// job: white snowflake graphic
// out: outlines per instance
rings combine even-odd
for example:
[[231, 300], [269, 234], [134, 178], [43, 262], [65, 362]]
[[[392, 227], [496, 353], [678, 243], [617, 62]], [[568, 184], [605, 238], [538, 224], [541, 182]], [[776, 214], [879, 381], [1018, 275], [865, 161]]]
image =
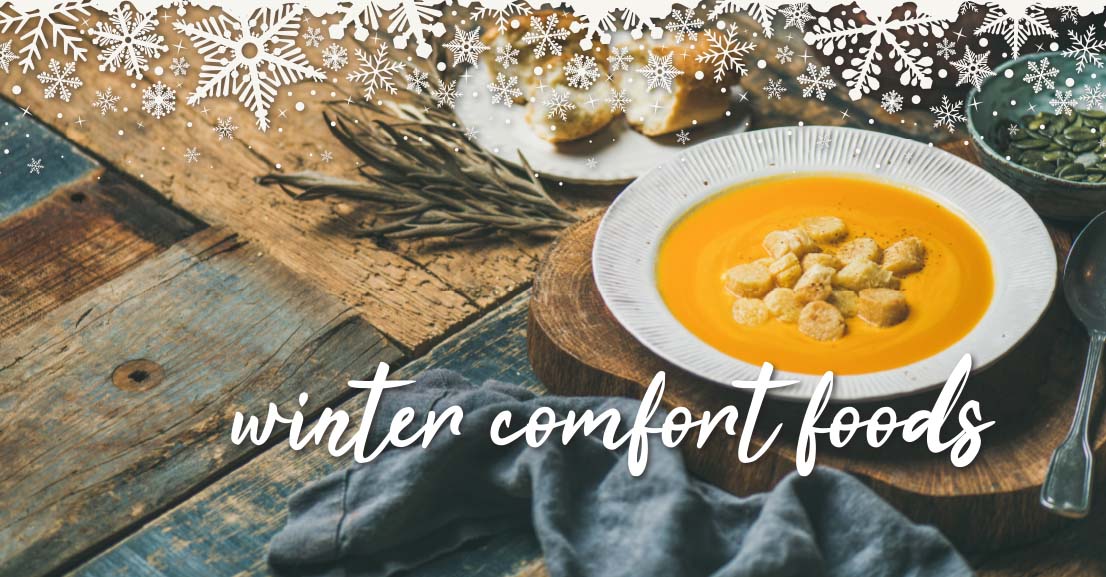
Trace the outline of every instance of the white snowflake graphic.
[[216, 132], [220, 141], [225, 140], [233, 140], [236, 132], [238, 130], [238, 126], [234, 124], [232, 117], [218, 117], [216, 124], [213, 128], [213, 131]]
[[562, 51], [561, 42], [568, 38], [570, 32], [563, 28], [559, 28], [557, 16], [551, 14], [547, 16], [544, 22], [538, 17], [530, 16], [530, 30], [522, 37], [522, 41], [528, 46], [532, 46], [532, 53], [535, 58], [542, 58], [548, 52], [554, 55], [560, 55]]
[[936, 45], [937, 51], [937, 55], [949, 61], [956, 53], [956, 45], [947, 38], [943, 38], [941, 42]]
[[802, 96], [807, 99], [813, 94], [819, 101], [824, 101], [828, 90], [832, 90], [836, 86], [836, 82], [830, 77], [830, 69], [827, 65], [820, 68], [813, 63], [809, 63], [804, 74], [800, 75], [797, 79], [800, 84], [803, 88]]
[[629, 49], [625, 47], [612, 47], [607, 59], [609, 66], [611, 72], [616, 72], [620, 70], [629, 71], [634, 57], [629, 53]]
[[[899, 73], [899, 84], [927, 90], [931, 88], [933, 59], [921, 51], [920, 45], [929, 36], [941, 39], [948, 25], [946, 21], [917, 12], [907, 11], [900, 20], [889, 15], [868, 15], [867, 23], [857, 21], [855, 17], [820, 17], [812, 29], [804, 35], [804, 40], [827, 56], [837, 53], [847, 61], [848, 66], [842, 73], [850, 98], [857, 101], [864, 95], [880, 89], [879, 75], [883, 69], [881, 64], [886, 58], [892, 61], [894, 71]], [[909, 38], [901, 41], [895, 35], [901, 32]], [[858, 45], [854, 54], [847, 47]]]
[[1063, 22], [1077, 23], [1079, 16], [1078, 8], [1074, 6], [1059, 6], [1058, 10], [1060, 14], [1060, 21]]
[[330, 150], [325, 150], [320, 153], [320, 159], [325, 163], [330, 163], [333, 159], [333, 154]]
[[324, 67], [333, 71], [338, 71], [345, 67], [348, 63], [348, 50], [344, 46], [335, 43], [331, 43], [324, 47], [321, 53]]
[[1056, 113], [1070, 116], [1074, 111], [1075, 107], [1078, 106], [1078, 102], [1073, 96], [1073, 90], [1061, 90], [1055, 92], [1054, 97], [1049, 100], [1049, 105], [1053, 107]]
[[170, 69], [175, 77], [186, 76], [191, 64], [184, 58], [180, 57], [175, 57], [171, 59]]
[[776, 54], [776, 58], [779, 63], [784, 64], [791, 62], [793, 60], [794, 52], [789, 46], [782, 46], [777, 49]]
[[55, 97], [69, 103], [73, 91], [81, 87], [84, 83], [81, 79], [73, 75], [76, 66], [75, 62], [68, 62], [63, 66], [56, 60], [51, 58], [48, 65], [48, 71], [40, 73], [37, 77], [40, 83], [44, 85], [44, 97], [49, 100]]
[[456, 106], [456, 102], [461, 94], [456, 81], [450, 81], [443, 84], [439, 84], [439, 89], [432, 91], [432, 97], [435, 102], [437, 107], [442, 108], [447, 108], [451, 110]]
[[632, 103], [632, 99], [628, 98], [627, 90], [622, 90], [612, 89], [609, 93], [605, 100], [610, 107], [610, 112], [626, 112], [628, 106]]
[[331, 38], [339, 39], [344, 36], [346, 28], [352, 24], [354, 28], [354, 39], [361, 41], [367, 40], [373, 31], [382, 30], [392, 39], [392, 44], [399, 50], [406, 49], [410, 38], [416, 41], [416, 54], [424, 59], [431, 55], [433, 47], [428, 40], [428, 36], [441, 37], [446, 32], [445, 25], [439, 20], [443, 13], [439, 8], [440, 0], [343, 0], [338, 2], [337, 10], [342, 16], [340, 20], [327, 29]]
[[1032, 85], [1035, 94], [1046, 88], [1051, 89], [1055, 88], [1055, 78], [1059, 73], [1058, 69], [1051, 66], [1047, 57], [1037, 61], [1029, 61], [1028, 64], [1029, 71], [1023, 76], [1023, 80], [1027, 83]]
[[903, 96], [894, 90], [890, 90], [882, 95], [881, 100], [881, 108], [889, 114], [895, 114], [902, 110], [903, 104]]
[[782, 79], [769, 80], [768, 84], [764, 86], [764, 91], [769, 99], [775, 99], [779, 100], [782, 99], [782, 95], [788, 91], [783, 85]]
[[391, 94], [396, 94], [397, 90], [395, 86], [394, 75], [404, 70], [404, 64], [391, 59], [388, 54], [388, 47], [387, 43], [381, 43], [375, 52], [366, 52], [360, 49], [355, 49], [355, 55], [359, 62], [358, 70], [348, 74], [346, 80], [363, 85], [364, 100], [371, 100], [375, 95], [376, 91], [382, 89]]
[[1089, 64], [1102, 68], [1102, 59], [1101, 52], [1106, 49], [1106, 40], [1095, 39], [1095, 25], [1091, 24], [1083, 34], [1077, 34], [1075, 30], [1068, 31], [1071, 42], [1070, 47], [1062, 52], [1063, 55], [1076, 60], [1076, 72], [1082, 72]]
[[324, 39], [320, 28], [315, 28], [307, 27], [302, 36], [305, 46], [312, 47], [319, 47]]
[[1012, 137], [1017, 135], [1020, 131], [1020, 127], [1015, 123], [1011, 123], [1007, 129], [1008, 134]]
[[0, 44], [0, 67], [5, 73], [9, 73], [10, 63], [16, 59], [17, 55], [11, 49], [12, 40], [8, 40], [5, 42]]
[[155, 29], [158, 22], [156, 12], [151, 12], [144, 14], [133, 12], [128, 4], [121, 4], [110, 14], [110, 25], [99, 22], [87, 32], [92, 38], [92, 43], [102, 49], [97, 59], [101, 62], [99, 69], [113, 72], [122, 68], [127, 76], [142, 78], [144, 73], [149, 67], [149, 60], [158, 58], [163, 53], [168, 51], [164, 36], [156, 33]]
[[522, 91], [518, 87], [518, 76], [512, 76], [508, 77], [503, 73], [497, 73], [495, 82], [487, 85], [491, 95], [491, 103], [496, 104], [501, 103], [508, 108], [512, 107], [514, 100], [522, 95]]
[[828, 134], [822, 133], [817, 135], [815, 142], [815, 147], [820, 150], [824, 151], [829, 149], [832, 143], [832, 138]]
[[740, 76], [746, 74], [747, 70], [743, 60], [744, 56], [756, 48], [756, 44], [748, 41], [742, 41], [738, 38], [736, 25], [731, 25], [724, 31], [711, 30], [707, 32], [708, 48], [696, 57], [696, 61], [708, 63], [713, 66], [715, 82], [723, 82], [727, 72], [731, 71]]
[[805, 3], [795, 3], [784, 6], [782, 10], [785, 20], [784, 29], [793, 28], [801, 32], [805, 32], [806, 23], [815, 18], [809, 12], [809, 4]]
[[676, 133], [676, 140], [678, 144], [685, 145], [690, 142], [691, 138], [689, 133], [685, 130], [681, 130]]
[[117, 109], [116, 105], [120, 99], [120, 96], [113, 94], [111, 87], [107, 87], [103, 92], [99, 91], [95, 91], [95, 99], [91, 105], [99, 111], [101, 116], [105, 116], [108, 112], [115, 112]]
[[453, 56], [453, 65], [455, 66], [462, 63], [472, 65], [476, 65], [480, 55], [489, 49], [480, 39], [480, 28], [478, 27], [470, 31], [465, 31], [455, 26], [455, 33], [453, 39], [444, 45], [450, 52]]
[[708, 20], [714, 21], [723, 14], [741, 12], [743, 11], [756, 21], [767, 39], [774, 35], [773, 21], [778, 11], [777, 6], [745, 0], [718, 0], [708, 15]]
[[142, 93], [142, 109], [153, 117], [159, 119], [173, 112], [175, 108], [176, 98], [176, 94], [174, 90], [159, 81], [155, 84], [144, 89]]
[[1088, 85], [1082, 87], [1081, 90], [1080, 100], [1088, 107], [1093, 108], [1099, 108], [1106, 99], [1106, 91], [1104, 91], [1101, 83], [1096, 83], [1094, 86]]
[[940, 105], [931, 107], [930, 111], [935, 115], [934, 128], [938, 128], [943, 126], [947, 128], [949, 132], [954, 132], [957, 124], [966, 120], [962, 112], [963, 101], [958, 101], [954, 104], [948, 99], [947, 95], [941, 94], [942, 101]]
[[504, 68], [508, 68], [511, 66], [518, 64], [518, 56], [520, 51], [509, 44], [502, 44], [496, 50], [496, 55], [495, 62]]
[[677, 9], [672, 11], [669, 17], [669, 22], [666, 24], [665, 29], [675, 34], [675, 43], [682, 43], [685, 37], [693, 41], [698, 39], [698, 33], [704, 24], [702, 20], [696, 18], [693, 9], [689, 8], [682, 12]]
[[592, 169], [598, 167], [598, 160], [594, 157], [588, 157], [585, 161], [586, 167]]
[[974, 53], [970, 47], [966, 47], [960, 60], [951, 63], [960, 75], [956, 85], [971, 84], [978, 90], [985, 79], [995, 75], [988, 63], [990, 54], [988, 50], [978, 54]]
[[474, 13], [474, 19], [479, 20], [493, 20], [496, 26], [500, 32], [504, 32], [508, 29], [508, 24], [511, 18], [516, 15], [525, 15], [528, 11], [528, 7], [523, 0], [507, 0], [505, 4], [500, 8], [491, 8], [481, 5]]
[[0, 34], [18, 35], [18, 39], [22, 44], [18, 52], [22, 57], [19, 62], [24, 73], [34, 69], [46, 50], [52, 47], [61, 49], [63, 55], [70, 56], [77, 61], [85, 60], [87, 48], [82, 45], [83, 39], [77, 27], [81, 20], [81, 16], [89, 17], [94, 0], [63, 0], [61, 1], [44, 1], [22, 10], [9, 3], [0, 6]]
[[416, 69], [412, 69], [412, 72], [406, 75], [407, 85], [407, 89], [416, 93], [417, 94], [422, 94], [424, 90], [429, 90], [429, 73]]
[[30, 162], [26, 165], [29, 169], [29, 174], [34, 174], [38, 175], [45, 168], [43, 163], [41, 159], [34, 158], [32, 157]]
[[578, 88], [584, 90], [588, 90], [599, 77], [599, 68], [594, 57], [586, 56], [579, 54], [575, 54], [569, 62], [565, 64], [563, 70], [570, 87]]
[[184, 156], [186, 163], [190, 164], [198, 162], [198, 160], [201, 155], [198, 151], [196, 147], [191, 147], [186, 149]]
[[988, 10], [981, 25], [975, 31], [975, 35], [990, 34], [1001, 35], [1010, 47], [1012, 51], [1012, 58], [1020, 57], [1022, 47], [1030, 36], [1045, 35], [1055, 38], [1057, 34], [1050, 26], [1047, 15], [1041, 7], [1025, 3], [1004, 7], [998, 4], [986, 4]]
[[547, 118], [554, 119], [559, 119], [562, 121], [567, 121], [568, 113], [572, 110], [576, 109], [576, 105], [570, 100], [567, 92], [562, 90], [555, 90], [543, 103], [547, 111]]
[[671, 92], [672, 88], [673, 79], [678, 76], [683, 74], [683, 71], [675, 68], [673, 64], [673, 54], [670, 52], [662, 57], [652, 53], [648, 54], [648, 61], [647, 66], [638, 69], [637, 72], [643, 75], [647, 81], [647, 90], [651, 91], [659, 86], [663, 87], [666, 91]]
[[266, 131], [269, 125], [268, 112], [279, 87], [307, 79], [318, 81], [326, 81], [325, 73], [311, 65], [295, 42], [303, 5], [289, 4], [270, 8], [260, 8], [247, 19], [233, 18], [225, 14], [207, 17], [195, 24], [178, 21], [174, 23], [174, 28], [191, 39], [194, 47], [204, 58], [196, 90], [187, 99], [189, 106], [209, 97], [223, 97], [233, 95], [253, 113], [259, 130]]
[[479, 134], [479, 129], [475, 127], [467, 127], [464, 133], [465, 138], [470, 141], [475, 141]]

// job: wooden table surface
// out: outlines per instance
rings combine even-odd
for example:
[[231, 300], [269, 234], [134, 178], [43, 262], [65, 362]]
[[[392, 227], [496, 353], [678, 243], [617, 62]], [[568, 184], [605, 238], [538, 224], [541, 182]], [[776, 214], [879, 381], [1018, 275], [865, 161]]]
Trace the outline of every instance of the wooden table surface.
[[[94, 61], [77, 66], [86, 86], [68, 104], [46, 99], [34, 86], [0, 104], [0, 197], [0, 420], [0, 576], [27, 577], [67, 574], [89, 576], [267, 575], [266, 543], [285, 521], [286, 499], [297, 487], [349, 463], [321, 451], [232, 445], [227, 434], [235, 410], [257, 413], [270, 401], [290, 407], [300, 391], [310, 392], [310, 412], [332, 405], [359, 412], [345, 380], [369, 376], [378, 361], [389, 362], [407, 377], [429, 367], [455, 368], [476, 381], [494, 377], [543, 390], [529, 369], [524, 337], [529, 282], [548, 241], [508, 237], [463, 245], [438, 241], [379, 243], [351, 235], [371, 213], [339, 201], [300, 203], [252, 179], [271, 170], [313, 169], [349, 175], [357, 161], [330, 136], [307, 92], [346, 94], [339, 86], [298, 85], [274, 103], [274, 123], [268, 134], [257, 133], [234, 102], [209, 100], [202, 108], [179, 104], [175, 113], [159, 121], [144, 117], [132, 101], [129, 110], [103, 119], [89, 107], [95, 91], [119, 80], [99, 72]], [[1099, 543], [1106, 528], [1106, 507], [1098, 506], [1091, 518], [1071, 525], [1037, 546], [972, 558], [983, 575], [1007, 576], [1103, 574], [1106, 570], [1106, 553]], [[928, 140], [943, 139], [924, 111], [888, 116], [871, 103], [853, 103], [838, 91], [823, 103], [795, 98], [755, 104], [753, 128], [797, 123], [850, 125]], [[539, 548], [531, 533], [503, 534], [421, 568], [416, 575], [544, 575]], [[582, 217], [603, 210], [613, 192], [574, 189], [549, 183], [558, 199]], [[753, 70], [746, 80], [759, 87], [770, 74], [794, 79], [798, 62], [780, 66], [773, 58], [767, 70]], [[219, 141], [210, 127], [228, 113], [242, 120], [236, 139]], [[0, 76], [0, 93], [11, 96], [17, 75]], [[309, 101], [307, 113], [278, 115], [302, 98]], [[31, 157], [43, 159], [44, 172], [29, 175], [26, 164]], [[199, 148], [199, 163], [185, 163], [185, 146]], [[328, 165], [319, 160], [324, 149], [335, 155]]]

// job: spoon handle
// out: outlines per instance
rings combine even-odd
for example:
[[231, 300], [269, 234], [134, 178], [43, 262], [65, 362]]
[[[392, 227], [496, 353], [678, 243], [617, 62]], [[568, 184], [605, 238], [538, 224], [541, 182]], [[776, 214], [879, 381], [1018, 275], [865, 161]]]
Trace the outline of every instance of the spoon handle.
[[1088, 514], [1090, 507], [1092, 470], [1092, 454], [1088, 441], [1088, 432], [1091, 404], [1106, 335], [1105, 331], [1091, 331], [1091, 337], [1083, 379], [1077, 403], [1075, 417], [1065, 439], [1053, 454], [1041, 492], [1041, 502], [1043, 506], [1062, 516], [1080, 518]]

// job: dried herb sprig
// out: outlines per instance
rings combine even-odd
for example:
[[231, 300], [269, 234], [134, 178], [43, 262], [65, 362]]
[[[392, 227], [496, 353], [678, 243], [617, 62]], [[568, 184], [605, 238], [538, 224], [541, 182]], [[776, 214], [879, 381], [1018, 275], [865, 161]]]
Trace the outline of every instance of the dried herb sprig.
[[352, 180], [314, 172], [287, 174], [271, 173], [258, 179], [259, 183], [282, 185], [295, 199], [308, 200], [332, 196], [375, 202], [389, 207], [376, 213], [387, 221], [364, 230], [360, 235], [399, 238], [451, 237], [465, 239], [483, 237], [498, 231], [531, 234], [549, 233], [563, 228], [576, 221], [576, 217], [563, 209], [549, 196], [520, 153], [521, 172], [469, 140], [452, 113], [438, 109], [426, 95], [407, 93], [383, 101], [329, 102], [323, 116], [332, 133], [364, 162], [359, 171], [362, 179]]

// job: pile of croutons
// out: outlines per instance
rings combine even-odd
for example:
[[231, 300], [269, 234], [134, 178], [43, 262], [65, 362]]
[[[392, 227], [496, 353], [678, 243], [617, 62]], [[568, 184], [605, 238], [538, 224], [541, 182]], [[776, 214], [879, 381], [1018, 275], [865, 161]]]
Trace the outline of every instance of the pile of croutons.
[[849, 231], [844, 221], [831, 215], [804, 219], [799, 228], [771, 232], [764, 238], [763, 246], [770, 256], [731, 268], [722, 276], [726, 289], [736, 297], [732, 310], [733, 317], [740, 325], [753, 326], [763, 324], [773, 318], [785, 323], [797, 323], [800, 332], [818, 341], [830, 341], [843, 337], [846, 331], [845, 319], [855, 316], [874, 326], [887, 327], [899, 324], [907, 318], [910, 311], [904, 295], [899, 289], [900, 278], [924, 268], [925, 247], [917, 237], [907, 237], [883, 249], [872, 238], [860, 237], [846, 241]]

